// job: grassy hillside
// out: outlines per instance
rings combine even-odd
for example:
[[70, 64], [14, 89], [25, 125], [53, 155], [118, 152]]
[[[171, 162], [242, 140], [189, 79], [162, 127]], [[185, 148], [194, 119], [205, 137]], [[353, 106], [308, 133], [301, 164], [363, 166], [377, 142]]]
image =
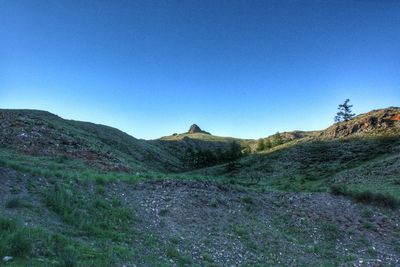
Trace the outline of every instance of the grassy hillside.
[[[224, 165], [198, 171], [196, 173], [204, 173], [208, 175], [223, 175], [232, 177], [233, 182], [245, 183], [249, 180], [259, 179], [257, 186], [282, 190], [297, 191], [317, 191], [326, 190], [332, 185], [340, 181], [351, 185], [353, 178], [338, 179], [349, 172], [355, 172], [359, 169], [365, 171], [372, 168], [377, 175], [383, 177], [379, 179], [380, 184], [387, 181], [388, 185], [393, 181], [393, 190], [397, 187], [394, 180], [399, 170], [393, 165], [390, 170], [386, 170], [387, 174], [381, 171], [387, 166], [387, 161], [395, 163], [400, 149], [400, 138], [382, 138], [360, 139], [351, 138], [339, 140], [292, 142], [262, 153], [254, 154], [239, 161], [238, 166], [235, 170], [227, 171]], [[363, 186], [367, 187], [370, 181], [377, 179], [369, 179], [370, 176], [363, 176]], [[371, 183], [370, 190], [378, 190]], [[393, 173], [391, 176], [387, 175], [391, 169]]]
[[[262, 138], [274, 144], [256, 152], [257, 140], [244, 140], [201, 133], [182, 134], [149, 141], [136, 139], [114, 128], [90, 123], [65, 120], [48, 112], [25, 110], [0, 110], [0, 258], [11, 256], [11, 260], [0, 263], [7, 266], [290, 266], [398, 266], [400, 262], [400, 121], [395, 120], [400, 113], [400, 108], [389, 108], [360, 115], [351, 121], [335, 124], [323, 131], [307, 132], [295, 131]], [[205, 168], [187, 171], [186, 157], [201, 152], [200, 156], [227, 155], [233, 141], [240, 143], [242, 148], [253, 147], [239, 159], [228, 158], [228, 162]]]
[[6, 149], [25, 155], [48, 157], [52, 159], [59, 158], [82, 161], [90, 167], [104, 171], [131, 172], [150, 170], [179, 170], [181, 166], [179, 160], [165, 150], [154, 144], [134, 138], [123, 132], [111, 127], [85, 122], [66, 120], [48, 112], [32, 110], [0, 110], [0, 118], [2, 122], [0, 129], [0, 140], [2, 149]]
[[198, 140], [212, 142], [230, 142], [235, 141], [239, 142], [246, 141], [246, 140], [230, 137], [222, 137], [209, 134], [199, 133], [182, 133], [184, 134], [179, 134], [168, 136], [161, 137], [159, 140], [170, 141], [180, 141], [188, 138]]
[[352, 192], [370, 192], [376, 194], [383, 194], [400, 202], [400, 195], [398, 157], [400, 150], [400, 122], [389, 119], [400, 113], [399, 108], [373, 111], [367, 114], [363, 114], [348, 122], [336, 124], [323, 131], [317, 132], [298, 138], [288, 139], [282, 144], [241, 159], [234, 170], [228, 170], [226, 164], [193, 172], [197, 174], [203, 174], [213, 176], [220, 176], [231, 179], [231, 183], [250, 184], [254, 187], [265, 190], [304, 191], [329, 191], [332, 187], [339, 186], [347, 187], [348, 195]]

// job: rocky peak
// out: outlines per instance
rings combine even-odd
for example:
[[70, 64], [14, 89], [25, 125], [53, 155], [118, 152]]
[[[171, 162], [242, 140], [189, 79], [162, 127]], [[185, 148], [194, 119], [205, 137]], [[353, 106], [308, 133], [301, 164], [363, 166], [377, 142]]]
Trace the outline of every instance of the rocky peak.
[[349, 121], [345, 122], [337, 123], [325, 130], [323, 133], [324, 136], [333, 137], [343, 137], [358, 134], [369, 134], [378, 133], [378, 131], [386, 131], [399, 132], [400, 128], [400, 108], [396, 107], [391, 107], [384, 109], [376, 110], [357, 116], [353, 119]]
[[209, 134], [211, 133], [201, 130], [201, 129], [197, 124], [193, 124], [189, 129], [188, 134], [200, 133]]

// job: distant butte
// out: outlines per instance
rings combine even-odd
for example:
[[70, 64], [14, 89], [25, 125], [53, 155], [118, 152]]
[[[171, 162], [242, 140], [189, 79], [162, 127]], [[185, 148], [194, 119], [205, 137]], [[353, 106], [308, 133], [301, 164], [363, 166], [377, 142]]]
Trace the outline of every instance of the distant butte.
[[202, 130], [201, 129], [198, 125], [194, 124], [189, 128], [189, 131], [187, 133], [189, 134], [200, 133], [212, 135], [210, 133]]

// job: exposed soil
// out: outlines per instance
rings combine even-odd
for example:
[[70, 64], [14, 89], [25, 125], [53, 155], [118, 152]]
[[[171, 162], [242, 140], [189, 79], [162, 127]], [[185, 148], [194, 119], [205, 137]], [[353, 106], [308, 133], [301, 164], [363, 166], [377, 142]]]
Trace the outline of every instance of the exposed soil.
[[[236, 266], [259, 263], [292, 265], [318, 263], [322, 258], [316, 253], [306, 251], [309, 246], [324, 246], [328, 243], [333, 243], [330, 252], [333, 258], [345, 258], [351, 255], [358, 255], [351, 264], [363, 266], [371, 266], [396, 265], [400, 264], [400, 253], [394, 250], [391, 240], [399, 230], [400, 217], [397, 211], [386, 211], [382, 214], [377, 208], [355, 204], [348, 199], [332, 196], [326, 193], [301, 194], [295, 193], [261, 193], [233, 190], [208, 183], [173, 181], [159, 181], [161, 182], [139, 184], [128, 188], [117, 183], [110, 187], [110, 194], [121, 194], [129, 205], [133, 205], [139, 212], [147, 231], [156, 232], [166, 240], [172, 237], [180, 237], [180, 251], [198, 260], [204, 259], [204, 254], [212, 256], [213, 262], [225, 266]], [[370, 212], [367, 229], [363, 224], [365, 220], [362, 210]], [[337, 226], [338, 233], [329, 233], [331, 225]], [[290, 239], [293, 238], [304, 239], [304, 244]], [[354, 244], [363, 239], [364, 245]], [[266, 248], [263, 253], [257, 248]]]
[[[224, 266], [269, 266], [273, 265], [306, 266], [323, 266], [331, 262], [346, 266], [400, 266], [399, 236], [400, 230], [400, 212], [396, 210], [381, 210], [376, 207], [357, 204], [343, 197], [332, 196], [326, 193], [282, 193], [272, 192], [260, 193], [219, 186], [211, 183], [179, 181], [159, 181], [157, 182], [132, 184], [113, 182], [105, 185], [107, 198], [118, 196], [135, 211], [140, 220], [137, 226], [140, 231], [152, 233], [159, 238], [160, 242], [176, 244], [179, 253], [193, 259], [192, 264]], [[50, 185], [45, 178], [30, 177], [8, 169], [0, 168], [0, 213], [10, 216], [18, 216], [29, 226], [40, 226], [55, 230], [61, 227], [68, 227], [51, 211], [44, 205], [40, 196], [33, 188], [42, 188]], [[5, 208], [6, 202], [14, 197], [20, 197], [29, 206], [13, 209]], [[134, 259], [125, 266], [140, 266]], [[171, 265], [177, 265], [176, 259], [169, 259]], [[95, 184], [89, 184], [88, 189], [81, 190], [92, 190]]]

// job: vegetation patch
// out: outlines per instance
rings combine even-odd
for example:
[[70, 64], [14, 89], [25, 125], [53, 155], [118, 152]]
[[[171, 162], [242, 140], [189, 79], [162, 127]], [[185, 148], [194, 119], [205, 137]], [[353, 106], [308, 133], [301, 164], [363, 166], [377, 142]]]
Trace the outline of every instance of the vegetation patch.
[[13, 208], [18, 208], [23, 206], [23, 203], [20, 198], [16, 197], [14, 197], [12, 198], [6, 202], [6, 208], [12, 209]]
[[332, 186], [331, 187], [331, 193], [334, 195], [342, 195], [350, 198], [356, 201], [363, 203], [377, 205], [385, 207], [393, 208], [394, 209], [400, 207], [400, 201], [391, 195], [386, 195], [379, 193], [375, 193], [368, 191], [359, 192], [361, 191], [354, 191], [348, 190], [346, 186], [340, 185], [334, 185]]
[[111, 237], [115, 238], [119, 236], [118, 230], [122, 231], [134, 222], [134, 215], [133, 211], [125, 207], [112, 205], [118, 202], [115, 198], [110, 201], [89, 193], [86, 196], [71, 187], [56, 185], [52, 188], [46, 189], [43, 193], [46, 202], [49, 208], [59, 215], [65, 222], [71, 225], [89, 235]]

